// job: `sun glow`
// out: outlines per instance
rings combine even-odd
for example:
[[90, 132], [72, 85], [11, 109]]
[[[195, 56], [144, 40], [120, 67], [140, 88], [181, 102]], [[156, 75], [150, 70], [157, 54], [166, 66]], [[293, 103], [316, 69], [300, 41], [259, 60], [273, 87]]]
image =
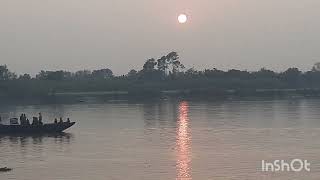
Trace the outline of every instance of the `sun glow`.
[[178, 17], [178, 22], [181, 24], [183, 24], [187, 22], [188, 20], [188, 18], [186, 14], [180, 14]]

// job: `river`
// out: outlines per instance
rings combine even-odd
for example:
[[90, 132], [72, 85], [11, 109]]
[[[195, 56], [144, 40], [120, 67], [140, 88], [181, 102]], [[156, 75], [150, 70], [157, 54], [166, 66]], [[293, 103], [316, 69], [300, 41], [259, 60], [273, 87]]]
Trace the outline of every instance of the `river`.
[[[46, 122], [53, 122], [53, 118], [68, 117], [77, 122], [75, 126], [67, 130], [65, 134], [51, 135], [10, 136], [0, 135], [0, 166], [7, 166], [14, 169], [10, 172], [0, 173], [0, 180], [35, 180], [39, 179], [52, 180], [122, 180], [126, 179], [135, 180], [147, 180], [174, 179], [179, 180], [240, 179], [319, 179], [320, 171], [320, 99], [290, 98], [292, 99], [251, 99], [214, 101], [174, 99], [154, 101], [126, 101], [86, 102], [58, 104], [14, 105], [0, 105], [0, 114], [3, 120], [12, 117], [19, 117], [20, 113], [25, 113], [30, 117], [41, 112]], [[293, 172], [261, 172], [262, 160], [271, 162], [278, 159], [287, 161], [297, 159], [309, 160], [311, 171]]]

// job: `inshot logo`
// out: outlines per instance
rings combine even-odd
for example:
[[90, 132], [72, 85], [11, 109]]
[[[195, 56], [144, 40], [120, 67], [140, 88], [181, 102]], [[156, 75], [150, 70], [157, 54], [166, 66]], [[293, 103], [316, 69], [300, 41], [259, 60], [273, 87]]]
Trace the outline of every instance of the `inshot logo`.
[[311, 164], [306, 160], [297, 159], [293, 159], [293, 160], [287, 162], [284, 160], [276, 160], [270, 163], [271, 162], [267, 162], [264, 160], [262, 160], [262, 171], [265, 172], [298, 172], [305, 171], [310, 172], [310, 168]]

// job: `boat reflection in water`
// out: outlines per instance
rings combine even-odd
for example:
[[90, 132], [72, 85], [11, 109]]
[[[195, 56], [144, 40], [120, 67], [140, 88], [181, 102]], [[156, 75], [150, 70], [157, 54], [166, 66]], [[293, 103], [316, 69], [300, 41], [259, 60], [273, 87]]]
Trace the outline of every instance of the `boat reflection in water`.
[[189, 107], [188, 102], [184, 101], [179, 104], [179, 117], [177, 123], [177, 131], [176, 146], [177, 160], [176, 165], [177, 175], [176, 180], [192, 180], [191, 169], [191, 131], [189, 125], [189, 116], [188, 118]]
[[51, 141], [55, 143], [56, 144], [60, 144], [62, 145], [69, 144], [74, 141], [74, 139], [73, 134], [67, 133], [61, 132], [63, 133], [43, 134], [22, 134], [4, 135], [0, 135], [0, 144], [3, 143], [9, 143], [12, 145], [19, 145], [22, 147], [26, 147], [34, 145], [43, 145], [43, 140], [47, 141]]

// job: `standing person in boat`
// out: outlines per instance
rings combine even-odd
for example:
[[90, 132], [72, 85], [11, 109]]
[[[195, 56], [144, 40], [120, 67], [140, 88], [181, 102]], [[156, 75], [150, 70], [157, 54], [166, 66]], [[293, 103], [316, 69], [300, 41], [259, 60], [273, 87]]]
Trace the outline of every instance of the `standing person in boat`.
[[55, 118], [54, 123], [57, 124], [58, 123], [57, 118]]
[[71, 123], [70, 118], [67, 118], [67, 122], [70, 123]]
[[38, 121], [39, 119], [38, 123], [39, 125], [43, 125], [42, 119], [42, 115], [40, 111], [39, 116]]
[[27, 120], [26, 115], [27, 114], [22, 114], [22, 121], [21, 125], [26, 125], [27, 123], [26, 118]]
[[21, 126], [22, 124], [23, 126], [23, 114], [21, 114], [19, 118]]
[[40, 111], [39, 116], [39, 121], [42, 121], [42, 115]]
[[61, 116], [59, 122], [59, 123], [63, 123], [63, 120]]

